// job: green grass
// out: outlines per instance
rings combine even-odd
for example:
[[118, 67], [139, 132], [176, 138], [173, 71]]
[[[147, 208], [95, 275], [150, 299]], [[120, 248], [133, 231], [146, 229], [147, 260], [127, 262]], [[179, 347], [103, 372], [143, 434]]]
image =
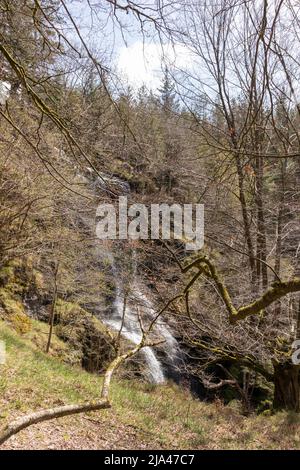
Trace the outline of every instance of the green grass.
[[[195, 448], [215, 449], [219, 448], [228, 449], [273, 449], [300, 448], [300, 419], [296, 414], [279, 413], [273, 416], [253, 415], [246, 418], [233, 409], [220, 403], [210, 404], [193, 399], [189, 392], [170, 384], [157, 387], [150, 387], [137, 381], [124, 381], [117, 377], [113, 381], [112, 394], [113, 409], [87, 415], [92, 418], [104, 420], [106, 429], [120, 438], [124, 447], [126, 439], [126, 430], [134, 429], [137, 437], [132, 446], [138, 446], [139, 439], [150, 448], [182, 449]], [[62, 404], [82, 402], [99, 398], [102, 378], [86, 372], [81, 369], [64, 364], [59, 358], [45, 355], [33, 341], [31, 336], [21, 337], [4, 323], [0, 321], [0, 339], [5, 341], [7, 350], [7, 363], [0, 366], [0, 428], [13, 417], [20, 416], [30, 411]]]

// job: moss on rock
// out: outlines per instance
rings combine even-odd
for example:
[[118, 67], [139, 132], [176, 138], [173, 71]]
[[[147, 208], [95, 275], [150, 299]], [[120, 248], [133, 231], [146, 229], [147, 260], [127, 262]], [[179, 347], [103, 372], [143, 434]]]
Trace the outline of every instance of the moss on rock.
[[80, 357], [82, 366], [86, 369], [93, 372], [102, 372], [109, 361], [113, 358], [115, 353], [113, 345], [114, 337], [108, 328], [97, 318], [82, 308], [77, 304], [58, 299], [56, 306], [56, 320], [57, 324], [55, 330], [57, 336], [67, 342]]
[[23, 334], [29, 331], [31, 327], [31, 323], [30, 320], [26, 314], [23, 305], [21, 301], [14, 297], [12, 293], [4, 288], [0, 288], [0, 304], [2, 313], [1, 315], [2, 319], [6, 320], [11, 323], [14, 328], [18, 333]]

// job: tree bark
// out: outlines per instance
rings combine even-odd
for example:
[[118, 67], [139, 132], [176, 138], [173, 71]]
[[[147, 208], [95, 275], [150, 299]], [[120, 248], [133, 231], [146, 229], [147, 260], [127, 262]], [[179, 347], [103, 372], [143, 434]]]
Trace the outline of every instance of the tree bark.
[[49, 321], [49, 328], [48, 339], [46, 347], [46, 353], [49, 353], [51, 342], [53, 330], [54, 320], [55, 310], [57, 298], [57, 278], [59, 266], [59, 262], [57, 262], [55, 267], [54, 278], [54, 288], [53, 297], [50, 314]]
[[103, 399], [94, 403], [90, 403], [79, 405], [67, 405], [50, 409], [46, 409], [35, 412], [20, 418], [14, 421], [7, 426], [3, 432], [0, 437], [0, 445], [2, 444], [13, 435], [30, 426], [44, 421], [69, 415], [77, 414], [90, 411], [95, 411], [101, 409], [107, 409], [111, 407], [111, 405], [108, 399]]
[[265, 219], [264, 210], [263, 177], [263, 164], [262, 157], [256, 157], [256, 192], [255, 197], [257, 209], [257, 258], [256, 267], [258, 288], [260, 292], [260, 280], [262, 280], [262, 286], [264, 290], [268, 288], [268, 276], [266, 262], [267, 251], [266, 246], [266, 238]]
[[300, 411], [300, 379], [299, 371], [300, 371], [299, 365], [294, 365], [289, 362], [285, 363], [278, 364], [274, 366], [274, 384], [275, 388], [274, 393], [273, 407], [277, 410], [289, 410], [293, 411], [298, 412]]

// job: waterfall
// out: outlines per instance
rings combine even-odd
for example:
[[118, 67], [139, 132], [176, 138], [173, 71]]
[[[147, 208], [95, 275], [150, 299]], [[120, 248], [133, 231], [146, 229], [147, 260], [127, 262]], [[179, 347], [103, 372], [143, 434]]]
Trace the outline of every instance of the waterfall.
[[[141, 287], [137, 270], [136, 253], [133, 251], [132, 258], [134, 270], [133, 281], [133, 289], [134, 299], [127, 303], [125, 318], [122, 325], [124, 293], [122, 281], [120, 281], [119, 271], [117, 267], [113, 253], [109, 250], [102, 251], [99, 244], [96, 244], [97, 253], [103, 260], [103, 256], [110, 261], [115, 287], [115, 294], [113, 304], [113, 311], [110, 310], [109, 315], [103, 313], [99, 307], [95, 306], [94, 310], [100, 316], [102, 321], [114, 330], [119, 331], [122, 326], [121, 335], [136, 345], [140, 342], [142, 334], [134, 302], [141, 306], [142, 313], [142, 317], [151, 321], [156, 313], [150, 300], [150, 295], [146, 295]], [[156, 322], [154, 329], [155, 337], [165, 342], [162, 348], [168, 364], [176, 365], [177, 360], [180, 355], [179, 347], [168, 326], [160, 319]], [[120, 190], [126, 194], [130, 193], [130, 188], [129, 184], [116, 177], [102, 173], [100, 178], [97, 176], [92, 168], [86, 167], [84, 174], [79, 173], [79, 177], [90, 183], [90, 185], [94, 191], [101, 190], [105, 187], [110, 185], [115, 186]], [[147, 368], [146, 373], [150, 382], [159, 384], [164, 382], [166, 379], [163, 366], [152, 347], [143, 347], [141, 353], [144, 357]], [[83, 219], [83, 223], [90, 224]]]
[[[116, 296], [114, 304], [115, 309], [113, 317], [105, 320], [105, 323], [112, 328], [119, 331], [122, 325], [121, 335], [129, 340], [134, 344], [139, 344], [142, 337], [140, 326], [137, 315], [131, 307], [126, 308], [125, 320], [122, 326], [123, 306], [119, 285], [116, 289]], [[142, 349], [141, 352], [144, 356], [148, 369], [147, 374], [150, 381], [157, 384], [165, 382], [165, 379], [162, 367], [152, 348], [147, 346]]]
[[[170, 362], [174, 363], [178, 355], [179, 351], [179, 347], [177, 341], [171, 333], [168, 327], [160, 317], [155, 324], [155, 329], [158, 334], [165, 342], [165, 350], [167, 355]], [[139, 300], [143, 306], [146, 313], [148, 317], [153, 318], [156, 313], [152, 303], [146, 295], [138, 288], [136, 292], [136, 296]]]
[[[137, 274], [134, 274], [133, 283], [133, 295], [129, 302], [127, 302], [124, 321], [122, 325], [123, 311], [124, 302], [123, 287], [120, 282], [117, 268], [112, 254], [109, 254], [115, 283], [115, 290], [114, 309], [109, 318], [104, 318], [103, 321], [109, 326], [118, 332], [122, 327], [121, 335], [136, 345], [140, 342], [142, 335], [136, 307], [138, 304], [141, 309], [141, 316], [145, 319], [151, 320], [155, 315], [155, 311], [151, 302], [140, 287]], [[142, 348], [141, 352], [144, 356], [147, 367], [146, 373], [150, 382], [158, 384], [165, 382], [165, 376], [162, 365], [152, 347], [147, 347]], [[154, 327], [154, 334], [164, 342], [164, 349], [168, 358], [168, 361], [173, 363], [177, 357], [179, 348], [176, 340], [171, 333], [169, 329], [160, 318]]]

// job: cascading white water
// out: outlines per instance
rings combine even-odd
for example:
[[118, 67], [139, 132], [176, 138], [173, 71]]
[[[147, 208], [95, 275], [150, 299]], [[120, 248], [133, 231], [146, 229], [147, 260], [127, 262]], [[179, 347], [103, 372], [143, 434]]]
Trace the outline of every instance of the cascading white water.
[[[179, 355], [179, 347], [177, 341], [171, 333], [168, 327], [160, 317], [155, 323], [155, 330], [159, 336], [165, 341], [164, 348], [170, 362], [175, 364], [176, 360]], [[156, 313], [149, 295], [148, 297], [139, 286], [138, 280], [137, 267], [136, 257], [136, 253], [134, 250], [133, 254], [134, 266], [134, 277], [136, 281], [134, 284], [135, 286], [135, 296], [137, 300], [143, 307], [146, 316], [152, 319], [155, 317]]]
[[[164, 374], [161, 365], [156, 356], [152, 348], [147, 346], [142, 349], [142, 354], [144, 355], [146, 363], [148, 367], [147, 374], [151, 382], [158, 384], [164, 382], [165, 380]], [[123, 324], [122, 331], [122, 336], [131, 341], [132, 343], [137, 344], [140, 342], [142, 336], [140, 330], [139, 332], [135, 330], [131, 331], [125, 326]], [[121, 319], [114, 319], [106, 320], [106, 324], [112, 328], [118, 331], [120, 330], [122, 320]]]
[[[155, 325], [155, 329], [157, 333], [165, 342], [165, 350], [170, 362], [174, 362], [178, 356], [179, 350], [178, 344], [176, 340], [168, 328], [163, 321], [159, 318]], [[149, 299], [140, 289], [137, 288], [136, 295], [143, 307], [148, 317], [153, 318], [155, 315], [155, 311], [151, 301]]]
[[[106, 324], [115, 330], [121, 331], [122, 336], [136, 344], [140, 342], [142, 334], [136, 309], [132, 304], [140, 306], [141, 312], [144, 318], [152, 319], [155, 314], [154, 308], [148, 298], [140, 289], [136, 273], [134, 277], [134, 299], [127, 303], [124, 321], [123, 320], [123, 314], [124, 300], [117, 270], [113, 256], [110, 254], [110, 259], [115, 282], [115, 289], [114, 311], [110, 318], [103, 319]], [[162, 365], [151, 347], [144, 347], [141, 352], [144, 356], [148, 369], [147, 374], [150, 381], [157, 384], [165, 382], [165, 378]], [[167, 327], [160, 318], [154, 328], [156, 336], [160, 338], [164, 342], [164, 346], [169, 362], [174, 362], [178, 352], [178, 345], [176, 340]]]
[[[122, 326], [121, 332], [123, 336], [134, 344], [140, 343], [142, 333], [135, 308], [132, 308], [132, 302], [127, 306], [126, 311], [125, 320], [123, 323], [123, 297], [122, 292], [123, 288], [112, 252], [105, 250], [105, 257], [109, 259], [112, 268], [115, 284], [115, 293], [114, 308], [109, 317], [98, 312], [102, 321], [118, 332]], [[128, 183], [110, 175], [102, 174], [100, 179], [95, 173], [93, 169], [87, 167], [84, 175], [79, 172], [79, 177], [84, 178], [85, 183], [92, 180], [91, 186], [95, 190], [99, 189], [103, 191], [103, 186], [116, 185], [125, 193], [130, 193], [130, 187]], [[155, 334], [165, 342], [165, 351], [169, 362], [173, 364], [178, 356], [179, 348], [176, 340], [167, 327], [160, 318], [155, 327]], [[147, 373], [150, 381], [154, 383], [161, 383], [165, 381], [163, 367], [152, 348], [150, 347], [144, 347], [141, 352], [144, 355], [147, 366]], [[153, 318], [155, 312], [151, 303], [139, 287], [137, 271], [134, 275], [134, 296], [143, 311], [144, 316], [149, 319]], [[99, 256], [103, 258], [103, 251], [96, 245]], [[136, 272], [136, 256], [134, 252], [133, 255], [134, 266]], [[89, 226], [91, 221], [82, 220]]]
[[[113, 315], [109, 318], [105, 318], [104, 321], [107, 325], [116, 330], [121, 332], [122, 336], [129, 340], [134, 344], [138, 344], [142, 338], [142, 334], [137, 314], [131, 306], [127, 306], [124, 321], [123, 318], [123, 307], [122, 290], [119, 283], [118, 274], [113, 257], [111, 254], [110, 259], [115, 282], [115, 287], [116, 291], [115, 293], [114, 310]], [[147, 346], [143, 348], [141, 352], [144, 356], [148, 368], [147, 373], [150, 381], [157, 384], [165, 382], [165, 379], [163, 369], [152, 348]]]

